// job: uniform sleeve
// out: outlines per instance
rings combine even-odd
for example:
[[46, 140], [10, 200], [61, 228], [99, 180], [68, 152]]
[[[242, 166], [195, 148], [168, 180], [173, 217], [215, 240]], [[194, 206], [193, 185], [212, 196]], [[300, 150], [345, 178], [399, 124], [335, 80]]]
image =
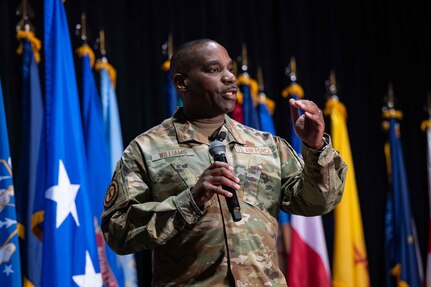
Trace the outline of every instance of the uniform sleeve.
[[169, 197], [160, 202], [153, 201], [152, 191], [149, 187], [150, 180], [144, 164], [144, 158], [137, 145], [132, 142], [124, 152], [117, 166], [104, 200], [104, 210], [102, 214], [102, 229], [104, 237], [109, 246], [118, 254], [126, 254], [141, 251], [155, 246], [164, 244], [183, 229], [185, 225], [196, 223], [202, 214], [193, 199], [189, 188], [180, 192], [178, 195]]
[[334, 209], [341, 200], [344, 189], [347, 166], [337, 151], [332, 148], [331, 140], [329, 134], [324, 135], [325, 146], [319, 151], [311, 149], [303, 144], [302, 149], [303, 158], [299, 157], [287, 142], [280, 139], [279, 143], [278, 141], [282, 170], [282, 186], [284, 194], [282, 200], [281, 207], [284, 211], [305, 216], [312, 216], [321, 215], [329, 212]]

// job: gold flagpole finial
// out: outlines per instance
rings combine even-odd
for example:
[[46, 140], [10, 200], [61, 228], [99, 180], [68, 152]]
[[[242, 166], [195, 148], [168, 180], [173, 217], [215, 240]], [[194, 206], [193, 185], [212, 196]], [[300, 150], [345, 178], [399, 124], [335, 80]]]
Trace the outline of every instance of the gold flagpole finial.
[[297, 70], [295, 57], [292, 56], [290, 60], [289, 64], [286, 68], [285, 70], [286, 76], [288, 76], [291, 82], [294, 83], [297, 81]]
[[260, 65], [259, 65], [257, 69], [257, 75], [259, 88], [260, 90], [264, 90], [264, 82], [262, 69]]
[[81, 15], [81, 27], [80, 36], [82, 41], [86, 42], [87, 40], [86, 22], [86, 15], [84, 11]]
[[79, 37], [83, 42], [85, 45], [87, 42], [87, 32], [86, 25], [87, 27], [86, 20], [86, 16], [85, 12], [82, 12], [81, 16], [81, 20], [80, 23], [76, 24], [75, 29], [75, 35]]
[[331, 69], [330, 76], [330, 82], [331, 86], [336, 87], [336, 76], [334, 71], [332, 70]]
[[31, 7], [28, 3], [27, 0], [22, 0], [16, 11], [16, 15], [21, 17], [20, 21], [17, 24], [16, 29], [17, 31], [34, 32], [34, 26], [32, 25], [30, 20], [34, 18], [34, 13]]
[[233, 67], [232, 71], [233, 69], [233, 73], [237, 78], [238, 74], [238, 65], [236, 60], [233, 60]]
[[105, 35], [104, 30], [100, 30], [99, 35], [99, 42], [100, 40], [99, 50], [102, 56], [105, 56], [106, 55], [105, 40]]
[[173, 44], [173, 36], [171, 32], [170, 34], [169, 32], [167, 41], [163, 43], [161, 49], [162, 47], [161, 53], [166, 56], [168, 60], [170, 60], [173, 54], [173, 49], [174, 51]]
[[168, 51], [168, 55], [169, 59], [172, 57], [173, 53], [173, 37], [172, 33], [169, 33], [168, 38], [168, 48], [167, 46]]
[[338, 90], [337, 92], [336, 77], [335, 72], [332, 70], [331, 70], [329, 78], [326, 82], [328, 97], [334, 100], [338, 100], [338, 94], [337, 96]]
[[247, 72], [248, 68], [248, 59], [247, 50], [247, 46], [244, 42], [242, 45], [242, 64], [241, 68], [243, 72]]
[[296, 64], [296, 60], [295, 57], [291, 57], [290, 62], [290, 72], [296, 74], [297, 72]]
[[383, 116], [385, 119], [394, 118], [401, 120], [403, 115], [401, 111], [395, 109], [395, 98], [394, 91], [392, 83], [388, 83], [388, 92], [386, 98], [385, 96], [386, 106], [384, 106], [382, 110], [383, 112]]
[[395, 98], [394, 94], [393, 85], [394, 84], [390, 83], [388, 85], [387, 104], [387, 108], [390, 109], [394, 109], [395, 106], [394, 101], [395, 103]]

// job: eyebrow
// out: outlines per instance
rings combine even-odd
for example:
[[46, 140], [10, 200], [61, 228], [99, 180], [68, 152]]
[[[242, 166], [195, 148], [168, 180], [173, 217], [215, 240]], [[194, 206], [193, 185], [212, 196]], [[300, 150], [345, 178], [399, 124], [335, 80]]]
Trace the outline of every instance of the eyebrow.
[[[204, 66], [219, 65], [221, 64], [220, 61], [216, 60], [212, 60], [214, 61], [209, 61], [205, 63], [204, 62]], [[233, 60], [231, 59], [227, 65], [227, 66], [232, 65], [233, 65]]]

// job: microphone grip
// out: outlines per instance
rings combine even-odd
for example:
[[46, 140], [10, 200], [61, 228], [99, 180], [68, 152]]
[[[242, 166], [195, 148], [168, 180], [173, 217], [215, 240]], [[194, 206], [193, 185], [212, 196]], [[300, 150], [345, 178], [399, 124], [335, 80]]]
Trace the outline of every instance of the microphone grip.
[[[232, 216], [234, 222], [237, 222], [241, 220], [240, 206], [239, 203], [236, 191], [233, 188], [222, 185], [222, 188], [232, 193], [233, 197], [225, 197], [227, 202], [228, 208]], [[222, 154], [217, 154], [213, 156], [215, 161], [223, 162], [227, 163], [227, 160], [225, 154], [221, 153]]]

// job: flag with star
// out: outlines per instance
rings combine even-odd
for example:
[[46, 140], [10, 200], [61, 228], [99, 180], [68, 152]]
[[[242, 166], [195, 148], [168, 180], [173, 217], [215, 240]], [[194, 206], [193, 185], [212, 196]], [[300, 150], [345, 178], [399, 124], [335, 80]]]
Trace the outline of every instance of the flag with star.
[[42, 141], [44, 159], [40, 161], [37, 186], [37, 193], [42, 199], [36, 203], [42, 203], [43, 216], [44, 220], [42, 224], [43, 230], [42, 273], [41, 286], [102, 286], [102, 279], [99, 269], [93, 215], [90, 208], [86, 161], [78, 93], [67, 20], [62, 0], [44, 0], [44, 36], [46, 96], [43, 142]]
[[37, 215], [33, 216], [33, 208], [35, 196], [37, 165], [38, 161], [42, 128], [43, 112], [43, 106], [38, 65], [40, 58], [39, 51], [41, 44], [31, 31], [18, 31], [17, 38], [21, 40], [21, 45], [19, 51], [22, 51], [22, 125], [21, 129], [22, 135], [22, 144], [19, 155], [20, 155], [17, 174], [15, 175], [16, 197], [19, 207], [17, 216], [23, 231], [20, 235], [23, 281], [30, 286], [40, 286], [41, 270], [42, 242], [32, 231], [32, 225], [37, 223], [38, 219]]
[[[105, 136], [107, 140], [109, 165], [111, 174], [115, 171], [116, 163], [121, 157], [123, 150], [123, 144], [121, 126], [117, 102], [117, 98], [115, 90], [116, 76], [116, 72], [112, 65], [108, 63], [108, 61], [105, 56], [103, 59], [99, 59], [96, 64], [96, 70], [98, 70], [100, 74], [100, 78], [102, 105], [102, 111]], [[135, 259], [133, 254], [125, 255], [116, 255], [111, 251], [107, 251], [107, 256], [111, 266], [114, 266], [117, 261], [119, 261], [123, 271], [124, 283], [126, 287], [133, 287], [137, 286], [137, 276]], [[105, 245], [108, 250], [110, 246]], [[121, 285], [121, 280], [119, 277], [118, 279]]]
[[22, 286], [21, 280], [20, 250], [19, 246], [18, 229], [16, 217], [16, 210], [13, 181], [12, 169], [5, 112], [2, 91], [0, 81], [0, 281], [3, 286], [8, 286], [15, 287]]
[[[415, 224], [411, 211], [408, 185], [401, 142], [399, 121], [402, 117], [402, 112], [394, 109], [393, 101], [389, 100], [387, 108], [383, 112], [384, 121], [383, 126], [388, 132], [388, 141], [385, 146], [385, 153], [387, 165], [389, 188], [386, 201], [385, 228], [385, 268], [386, 286], [401, 286], [418, 287], [422, 286], [423, 274], [422, 266]], [[389, 89], [389, 99], [393, 98], [393, 91], [391, 86]]]

